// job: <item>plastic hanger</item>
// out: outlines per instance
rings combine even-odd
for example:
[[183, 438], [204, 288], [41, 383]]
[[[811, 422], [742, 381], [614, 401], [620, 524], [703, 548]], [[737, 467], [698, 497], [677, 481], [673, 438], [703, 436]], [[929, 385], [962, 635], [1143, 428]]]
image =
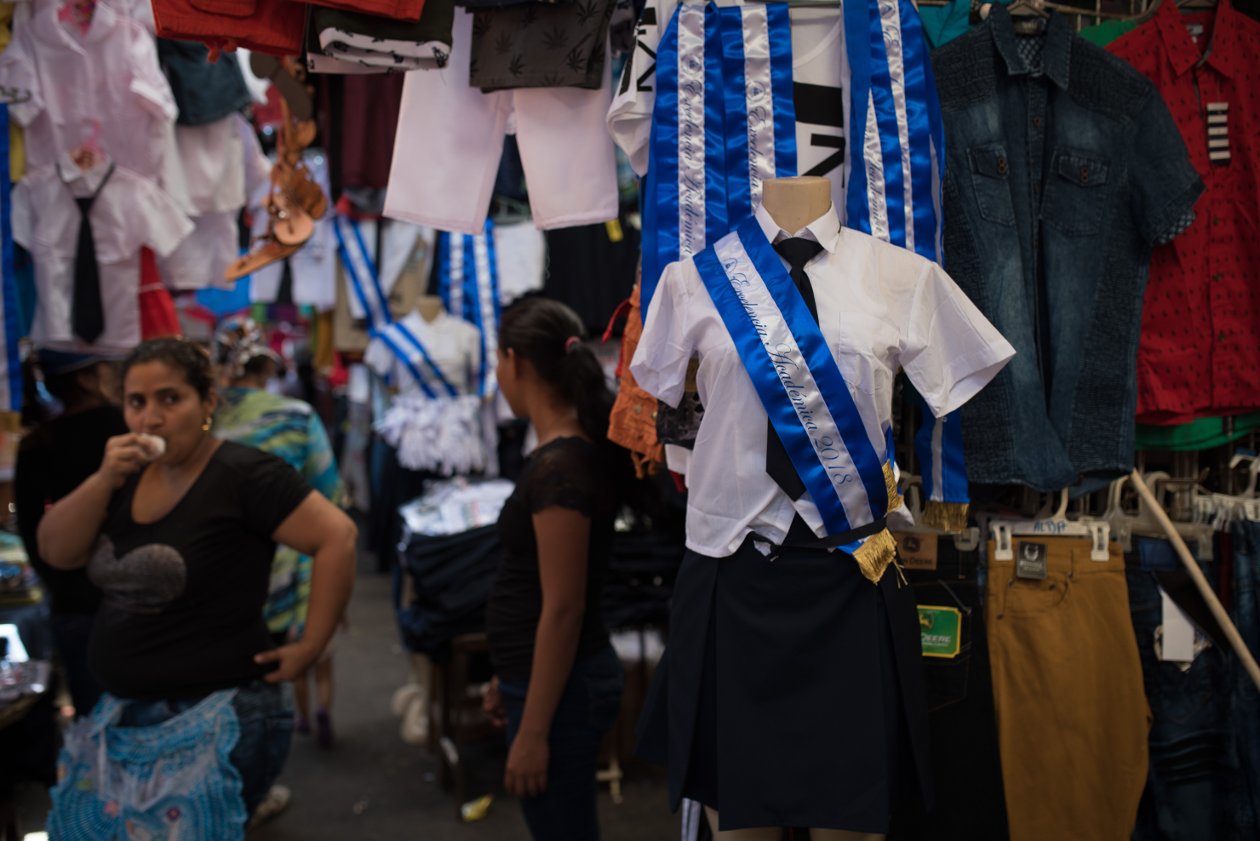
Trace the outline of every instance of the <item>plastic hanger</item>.
[[994, 556], [996, 560], [1014, 560], [1013, 537], [1078, 537], [1091, 540], [1091, 560], [1104, 561], [1109, 560], [1110, 523], [1105, 520], [1085, 519], [1074, 521], [1067, 518], [1069, 499], [1069, 489], [1065, 488], [1057, 494], [1057, 507], [1052, 510], [1048, 507], [1055, 504], [1053, 494], [1045, 507], [1034, 520], [1007, 520], [997, 519], [990, 521], [989, 528], [995, 545]]
[[1017, 35], [1038, 35], [1044, 32], [1050, 14], [1047, 10], [1045, 0], [1016, 0], [1007, 6], [1007, 10], [1013, 20], [1013, 28]]

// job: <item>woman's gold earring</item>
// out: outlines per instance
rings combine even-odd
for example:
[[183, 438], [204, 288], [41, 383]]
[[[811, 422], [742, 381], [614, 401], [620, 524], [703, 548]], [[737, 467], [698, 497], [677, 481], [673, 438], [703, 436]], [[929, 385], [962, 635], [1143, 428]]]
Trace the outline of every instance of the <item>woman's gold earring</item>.
[[209, 432], [212, 427], [212, 417], [207, 417], [203, 423], [201, 429], [205, 432]]

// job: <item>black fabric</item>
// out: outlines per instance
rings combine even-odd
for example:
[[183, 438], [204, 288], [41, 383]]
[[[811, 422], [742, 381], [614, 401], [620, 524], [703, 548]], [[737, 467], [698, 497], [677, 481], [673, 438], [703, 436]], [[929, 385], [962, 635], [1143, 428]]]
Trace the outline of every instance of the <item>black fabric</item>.
[[123, 698], [163, 699], [197, 697], [221, 689], [239, 686], [262, 676], [268, 669], [252, 662], [255, 654], [273, 648], [262, 614], [276, 547], [271, 535], [312, 491], [299, 474], [282, 459], [233, 442], [223, 442], [185, 495], [165, 517], [153, 524], [138, 524], [131, 518], [138, 477], [114, 494], [102, 532], [88, 566], [89, 576], [104, 593], [89, 645], [89, 665], [106, 690]]
[[[491, 525], [453, 535], [437, 537], [413, 534], [399, 552], [400, 564], [396, 569], [394, 598], [400, 635], [408, 650], [426, 654], [436, 661], [446, 661], [451, 640], [458, 635], [482, 631], [494, 576], [503, 554], [497, 526]], [[402, 603], [403, 575], [411, 579], [413, 596], [408, 603]]]
[[712, 558], [688, 551], [678, 575], [671, 615], [671, 636], [639, 724], [639, 754], [667, 765], [671, 808], [677, 808], [683, 795], [717, 806], [726, 829], [762, 826], [815, 827], [886, 833], [894, 804], [902, 798], [930, 797], [920, 638], [913, 595], [891, 571], [876, 587], [863, 577], [851, 556], [823, 550], [780, 549], [764, 557], [750, 538], [732, 557]]
[[91, 195], [86, 197], [74, 197], [80, 212], [80, 221], [75, 253], [72, 307], [72, 325], [75, 334], [91, 345], [104, 332], [104, 313], [99, 268], [91, 223], [90, 212], [95, 201], [112, 176], [115, 166], [111, 164], [99, 185]]
[[640, 233], [623, 215], [619, 223], [620, 239], [614, 240], [610, 235], [610, 226], [605, 224], [579, 226], [546, 231], [548, 262], [543, 294], [561, 301], [576, 311], [591, 334], [602, 334], [610, 318], [619, 305], [629, 297], [634, 284], [640, 249]]
[[[451, 44], [454, 9], [454, 4], [447, 0], [433, 0], [425, 3], [420, 19], [416, 21], [394, 19], [345, 9], [311, 5], [309, 13], [308, 30], [314, 34], [314, 43], [318, 46], [321, 34], [330, 30], [369, 36], [377, 39], [418, 44], [433, 43]], [[438, 65], [445, 65], [444, 57]]]
[[[810, 280], [804, 269], [805, 265], [823, 250], [821, 243], [801, 237], [794, 237], [777, 242], [773, 247], [789, 264], [791, 276], [816, 323], [819, 319], [815, 294]], [[795, 501], [804, 495], [806, 489], [771, 421], [767, 418], [767, 472], [790, 498]]]
[[212, 63], [209, 58], [209, 47], [199, 42], [158, 38], [157, 43], [159, 63], [170, 84], [178, 110], [177, 122], [182, 125], [197, 126], [214, 123], [249, 106], [251, 98], [238, 61], [229, 54]]
[[579, 660], [597, 653], [609, 641], [601, 607], [601, 597], [612, 541], [616, 502], [615, 493], [607, 479], [609, 471], [602, 469], [598, 448], [590, 442], [572, 437], [555, 439], [532, 453], [511, 497], [505, 503], [498, 524], [504, 552], [496, 577], [486, 616], [486, 629], [491, 656], [497, 672], [504, 680], [529, 681], [536, 631], [542, 608], [538, 550], [532, 516], [554, 506], [575, 510], [591, 519], [588, 553], [586, 605], [577, 653]]
[[128, 432], [120, 409], [112, 406], [101, 407], [59, 417], [23, 438], [16, 459], [14, 479], [14, 493], [18, 528], [29, 559], [49, 595], [50, 609], [53, 614], [94, 614], [100, 602], [100, 591], [89, 581], [85, 570], [59, 570], [48, 565], [40, 556], [37, 543], [37, 531], [47, 506], [67, 495], [99, 468], [108, 438]]
[[564, 4], [535, 3], [474, 11], [470, 84], [487, 93], [499, 90], [541, 87], [549, 88], [572, 87], [598, 90], [604, 84], [609, 24], [615, 4], [614, 0], [578, 0]]
[[888, 841], [1007, 841], [1008, 832], [984, 610], [977, 576], [978, 551], [959, 552], [948, 538], [940, 539], [936, 571], [904, 570], [919, 605], [954, 607], [963, 612], [961, 648], [957, 656], [951, 659], [923, 658], [935, 804], [931, 812], [912, 802], [895, 816]]

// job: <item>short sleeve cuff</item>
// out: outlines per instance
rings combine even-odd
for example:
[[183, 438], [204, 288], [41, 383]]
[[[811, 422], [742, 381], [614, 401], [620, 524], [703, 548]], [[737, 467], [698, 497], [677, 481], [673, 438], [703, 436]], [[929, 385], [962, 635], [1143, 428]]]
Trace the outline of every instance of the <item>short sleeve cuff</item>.
[[1172, 197], [1151, 220], [1150, 229], [1145, 232], [1148, 242], [1154, 245], [1162, 244], [1170, 241], [1189, 227], [1186, 223], [1187, 217], [1193, 219], [1195, 204], [1205, 190], [1205, 185], [1197, 173], [1193, 173], [1182, 189], [1174, 192]]
[[[685, 376], [679, 380], [676, 370], [661, 370], [650, 365], [637, 351], [635, 357], [631, 362], [630, 369], [638, 385], [646, 392], [672, 408], [677, 408], [685, 391]], [[639, 348], [643, 348], [642, 341]]]
[[951, 364], [952, 380], [937, 392], [921, 394], [936, 418], [942, 417], [959, 409], [983, 389], [1015, 355], [1015, 349], [1004, 339], [956, 360]]

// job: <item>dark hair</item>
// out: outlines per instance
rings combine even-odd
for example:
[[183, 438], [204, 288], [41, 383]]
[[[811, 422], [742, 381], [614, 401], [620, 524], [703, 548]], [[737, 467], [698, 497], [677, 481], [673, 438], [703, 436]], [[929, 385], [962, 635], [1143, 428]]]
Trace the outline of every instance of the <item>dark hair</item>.
[[137, 365], [155, 362], [160, 362], [183, 373], [187, 382], [199, 395], [203, 401], [208, 399], [213, 392], [214, 378], [210, 358], [200, 346], [186, 340], [171, 338], [160, 338], [141, 343], [129, 354], [122, 365], [121, 377], [124, 381], [131, 368]]
[[31, 352], [22, 363], [23, 393], [20, 421], [25, 429], [35, 429], [53, 420], [55, 407], [49, 404], [39, 389], [41, 381], [48, 394], [60, 404], [62, 414], [95, 399], [97, 395], [90, 389], [85, 387], [80, 380], [80, 375], [91, 370], [99, 363], [56, 374], [48, 374], [39, 363], [38, 352]]
[[602, 367], [593, 351], [583, 343], [585, 328], [579, 316], [564, 303], [541, 297], [532, 297], [518, 302], [503, 313], [499, 341], [500, 346], [529, 361], [542, 380], [552, 386], [560, 396], [576, 408], [579, 422], [588, 437], [597, 442], [606, 440], [610, 415], [614, 400]]

